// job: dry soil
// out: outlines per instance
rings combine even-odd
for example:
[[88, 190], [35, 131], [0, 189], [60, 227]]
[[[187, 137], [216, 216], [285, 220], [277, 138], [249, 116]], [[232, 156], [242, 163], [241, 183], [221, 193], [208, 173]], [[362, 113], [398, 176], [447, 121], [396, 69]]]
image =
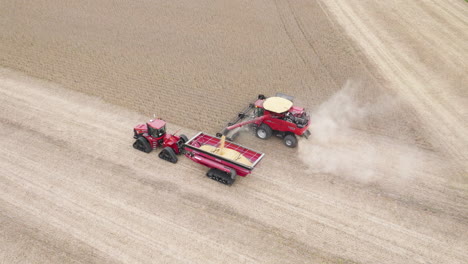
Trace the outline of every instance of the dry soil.
[[[467, 104], [468, 4], [463, 0], [368, 1], [270, 0], [236, 1], [219, 0], [143, 1], [68, 1], [46, 0], [30, 1], [4, 0], [0, 3], [0, 208], [0, 263], [310, 263], [466, 263], [468, 243], [468, 175]], [[296, 96], [296, 103], [310, 109], [312, 120], [310, 140], [300, 139], [298, 149], [287, 149], [279, 139], [259, 140], [246, 130], [239, 138], [239, 142], [267, 154], [252, 174], [228, 188], [205, 177], [206, 168], [181, 157], [178, 164], [171, 164], [132, 148], [132, 127], [154, 113], [169, 121], [169, 131], [180, 129], [190, 137], [200, 130], [213, 134], [259, 93], [269, 95], [282, 92]]]

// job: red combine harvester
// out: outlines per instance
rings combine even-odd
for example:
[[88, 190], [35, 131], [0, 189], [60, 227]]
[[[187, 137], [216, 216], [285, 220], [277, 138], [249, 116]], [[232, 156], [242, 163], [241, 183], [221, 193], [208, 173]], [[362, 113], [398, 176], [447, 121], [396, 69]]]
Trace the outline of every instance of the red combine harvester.
[[166, 134], [166, 122], [161, 119], [151, 119], [148, 123], [144, 124], [140, 124], [134, 127], [134, 137], [136, 140], [132, 146], [136, 149], [148, 153], [155, 149], [159, 147], [163, 147], [162, 151], [159, 154], [159, 158], [175, 163], [178, 161], [177, 155], [182, 152], [184, 143], [188, 141], [188, 138], [184, 135], [176, 136], [177, 132], [173, 134]]
[[264, 154], [242, 146], [232, 142], [226, 142], [224, 136], [219, 138], [200, 132], [189, 140], [185, 135], [176, 136], [176, 135], [166, 134], [166, 122], [160, 119], [155, 119], [145, 124], [141, 124], [134, 127], [134, 137], [136, 140], [133, 145], [134, 148], [142, 151], [148, 153], [161, 146], [164, 147], [158, 156], [162, 159], [174, 163], [178, 161], [177, 155], [183, 154], [191, 160], [210, 168], [206, 175], [212, 179], [227, 185], [231, 185], [235, 180], [237, 175], [242, 176], [248, 175], [260, 161], [263, 158]]
[[257, 137], [265, 140], [275, 135], [283, 139], [284, 144], [288, 147], [293, 148], [297, 146], [297, 136], [303, 136], [307, 139], [310, 134], [309, 128], [310, 122], [310, 118], [304, 108], [293, 106], [293, 97], [278, 93], [276, 96], [267, 98], [263, 95], [259, 95], [257, 100], [249, 105], [246, 109], [239, 113], [237, 118], [228, 123], [227, 127], [217, 134], [218, 138], [223, 135], [227, 136], [229, 140], [233, 140], [238, 133], [235, 129], [249, 124], [254, 130]]

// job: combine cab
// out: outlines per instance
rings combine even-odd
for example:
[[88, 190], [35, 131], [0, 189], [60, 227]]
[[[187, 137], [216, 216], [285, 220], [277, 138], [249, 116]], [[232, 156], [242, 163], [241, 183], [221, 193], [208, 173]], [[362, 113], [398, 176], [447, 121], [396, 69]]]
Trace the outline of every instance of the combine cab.
[[282, 94], [277, 94], [276, 96], [267, 98], [263, 95], [259, 95], [257, 100], [249, 105], [246, 109], [239, 113], [237, 118], [230, 122], [227, 127], [217, 134], [218, 137], [225, 135], [232, 141], [237, 133], [236, 129], [249, 124], [254, 130], [257, 137], [265, 140], [275, 135], [283, 139], [285, 145], [292, 148], [296, 147], [298, 142], [297, 136], [303, 136], [307, 139], [310, 134], [309, 128], [310, 122], [309, 115], [305, 112], [304, 108], [293, 106], [293, 97]]
[[175, 134], [166, 134], [166, 122], [161, 119], [154, 119], [145, 124], [140, 124], [134, 127], [134, 138], [136, 139], [133, 145], [135, 149], [148, 153], [157, 148], [161, 147], [163, 148], [158, 156], [162, 159], [175, 163], [178, 161], [177, 155], [182, 152], [184, 143], [188, 141], [188, 138], [184, 135], [176, 136], [177, 131]]

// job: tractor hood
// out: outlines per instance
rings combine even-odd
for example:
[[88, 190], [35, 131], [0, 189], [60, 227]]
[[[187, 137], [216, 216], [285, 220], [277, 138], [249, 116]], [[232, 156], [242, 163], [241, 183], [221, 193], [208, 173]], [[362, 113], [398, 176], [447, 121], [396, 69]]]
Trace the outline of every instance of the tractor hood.
[[138, 124], [140, 125], [136, 125], [134, 128], [135, 134], [140, 134], [147, 133], [147, 124]]

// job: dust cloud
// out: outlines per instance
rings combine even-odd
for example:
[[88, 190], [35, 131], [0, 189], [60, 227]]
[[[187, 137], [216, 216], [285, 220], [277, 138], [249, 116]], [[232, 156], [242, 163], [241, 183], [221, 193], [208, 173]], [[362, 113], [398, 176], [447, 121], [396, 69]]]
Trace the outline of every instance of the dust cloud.
[[[345, 177], [365, 183], [372, 183], [383, 180], [408, 179], [423, 171], [424, 164], [428, 162], [428, 157], [423, 150], [414, 145], [402, 142], [385, 135], [369, 132], [366, 127], [372, 119], [384, 118], [397, 112], [400, 104], [397, 98], [387, 95], [382, 95], [371, 102], [361, 102], [359, 94], [363, 86], [357, 81], [348, 81], [341, 89], [311, 113], [310, 139], [302, 141], [299, 147], [299, 154], [302, 160], [309, 168], [311, 172], [331, 174], [336, 176]], [[388, 123], [388, 130], [395, 130], [395, 124]]]

